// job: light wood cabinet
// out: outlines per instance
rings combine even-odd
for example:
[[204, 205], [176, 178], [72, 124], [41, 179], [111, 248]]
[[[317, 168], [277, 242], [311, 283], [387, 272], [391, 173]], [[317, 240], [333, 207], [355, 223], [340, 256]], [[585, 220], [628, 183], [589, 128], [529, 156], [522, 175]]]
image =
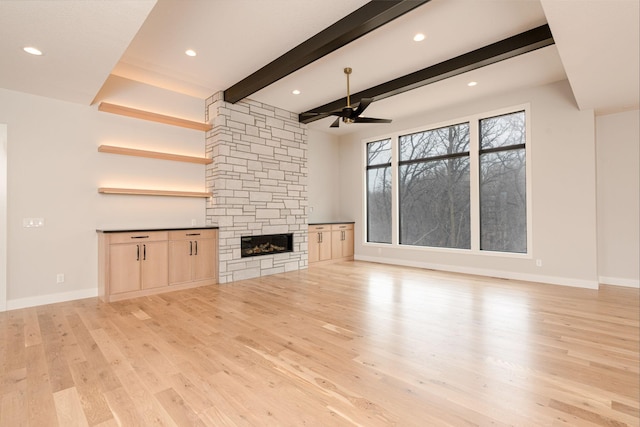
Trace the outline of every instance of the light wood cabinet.
[[125, 292], [132, 292], [140, 289], [140, 283], [141, 271], [139, 259], [139, 244], [120, 244], [118, 245], [111, 245], [109, 249], [110, 253], [109, 278], [109, 292], [112, 294], [119, 294]]
[[354, 233], [353, 224], [334, 224], [331, 226], [332, 234], [332, 259], [339, 259], [348, 258], [353, 259], [354, 251]]
[[[193, 280], [197, 281], [202, 280], [217, 279], [217, 269], [218, 261], [217, 257], [218, 249], [218, 241], [216, 237], [215, 239], [206, 239], [198, 240], [193, 266]], [[217, 237], [217, 232], [215, 232], [215, 233]]]
[[331, 258], [331, 225], [314, 225], [309, 227], [308, 242], [308, 253], [309, 263], [330, 260]]
[[186, 229], [184, 230], [155, 230], [135, 232], [119, 231], [107, 232], [99, 231], [99, 295], [102, 300], [109, 302], [173, 290], [217, 283], [218, 235], [217, 229]]
[[180, 284], [186, 282], [206, 280], [214, 278], [217, 270], [217, 230], [181, 230], [169, 232], [169, 251], [170, 273], [169, 281], [170, 285]]
[[315, 224], [309, 226], [308, 245], [308, 259], [309, 264], [321, 262], [332, 262], [337, 261], [352, 260], [354, 255], [354, 232], [353, 223], [337, 223], [335, 224]]
[[111, 239], [109, 243], [109, 263], [108, 267], [109, 287], [109, 293], [113, 295], [166, 286], [168, 285], [168, 266], [167, 249], [168, 245], [166, 232], [140, 232], [138, 233], [121, 233]]

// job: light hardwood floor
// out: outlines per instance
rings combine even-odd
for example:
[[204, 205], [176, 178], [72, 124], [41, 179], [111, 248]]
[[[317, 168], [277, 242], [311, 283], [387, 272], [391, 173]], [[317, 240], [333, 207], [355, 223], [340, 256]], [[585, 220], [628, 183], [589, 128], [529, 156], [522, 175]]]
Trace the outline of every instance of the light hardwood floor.
[[301, 271], [106, 304], [90, 299], [0, 313], [0, 426], [150, 425], [271, 426], [430, 426], [495, 425], [542, 426], [570, 425], [639, 426], [639, 290], [604, 286], [598, 291], [477, 277], [359, 262], [344, 262]]

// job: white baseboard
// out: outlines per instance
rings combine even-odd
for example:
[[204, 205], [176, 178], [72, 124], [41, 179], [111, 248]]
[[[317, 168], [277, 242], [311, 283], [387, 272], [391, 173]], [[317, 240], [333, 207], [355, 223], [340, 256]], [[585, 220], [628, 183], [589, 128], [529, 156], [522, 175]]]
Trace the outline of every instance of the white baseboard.
[[475, 275], [541, 283], [591, 289], [598, 289], [599, 285], [598, 280], [589, 280], [528, 274], [498, 270], [480, 269], [461, 266], [433, 264], [395, 259], [388, 259], [380, 257], [376, 257], [356, 255], [354, 259], [365, 261], [413, 267]]
[[94, 297], [98, 297], [98, 293], [97, 289], [86, 289], [61, 293], [51, 294], [17, 299], [7, 300], [7, 310], [12, 310], [37, 306], [74, 300]]
[[630, 279], [610, 277], [600, 276], [599, 281], [601, 284], [617, 286], [626, 287], [636, 288], [640, 288], [640, 280], [634, 279]]

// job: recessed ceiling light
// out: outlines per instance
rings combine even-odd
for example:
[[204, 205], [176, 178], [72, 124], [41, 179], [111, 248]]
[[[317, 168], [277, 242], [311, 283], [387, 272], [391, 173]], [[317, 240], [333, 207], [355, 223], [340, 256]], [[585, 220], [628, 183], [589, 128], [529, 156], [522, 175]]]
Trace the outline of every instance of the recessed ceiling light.
[[413, 38], [413, 40], [417, 42], [422, 41], [425, 39], [425, 35], [421, 33], [417, 33]]
[[297, 95], [299, 95], [301, 93], [300, 90], [295, 89], [295, 90], [292, 91], [292, 94]]
[[23, 48], [24, 51], [30, 54], [38, 56], [42, 55], [42, 52], [38, 49], [34, 47], [29, 46]]
[[467, 84], [470, 87], [476, 86], [477, 84], [477, 82], [476, 81], [472, 81]]
[[190, 49], [186, 50], [185, 53], [186, 55], [191, 57], [195, 57], [197, 54], [194, 50]]

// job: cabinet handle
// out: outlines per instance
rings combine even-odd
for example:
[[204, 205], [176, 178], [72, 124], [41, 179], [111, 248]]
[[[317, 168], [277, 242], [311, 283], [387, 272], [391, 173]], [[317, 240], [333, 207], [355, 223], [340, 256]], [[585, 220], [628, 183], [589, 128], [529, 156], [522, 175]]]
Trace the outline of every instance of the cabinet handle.
[[136, 256], [136, 261], [139, 261], [140, 259], [140, 246], [138, 245], [136, 245], [137, 249]]
[[144, 239], [149, 238], [148, 234], [147, 236], [131, 236], [131, 239]]
[[187, 233], [186, 236], [199, 236], [202, 234], [200, 233]]
[[146, 260], [146, 245], [143, 245], [143, 260]]
[[322, 233], [318, 233], [318, 243], [322, 243], [323, 238]]
[[195, 254], [197, 257], [198, 253], [198, 243], [199, 242], [195, 241]]
[[188, 242], [190, 243], [190, 251], [189, 255], [192, 256], [193, 254], [193, 243], [192, 241]]

